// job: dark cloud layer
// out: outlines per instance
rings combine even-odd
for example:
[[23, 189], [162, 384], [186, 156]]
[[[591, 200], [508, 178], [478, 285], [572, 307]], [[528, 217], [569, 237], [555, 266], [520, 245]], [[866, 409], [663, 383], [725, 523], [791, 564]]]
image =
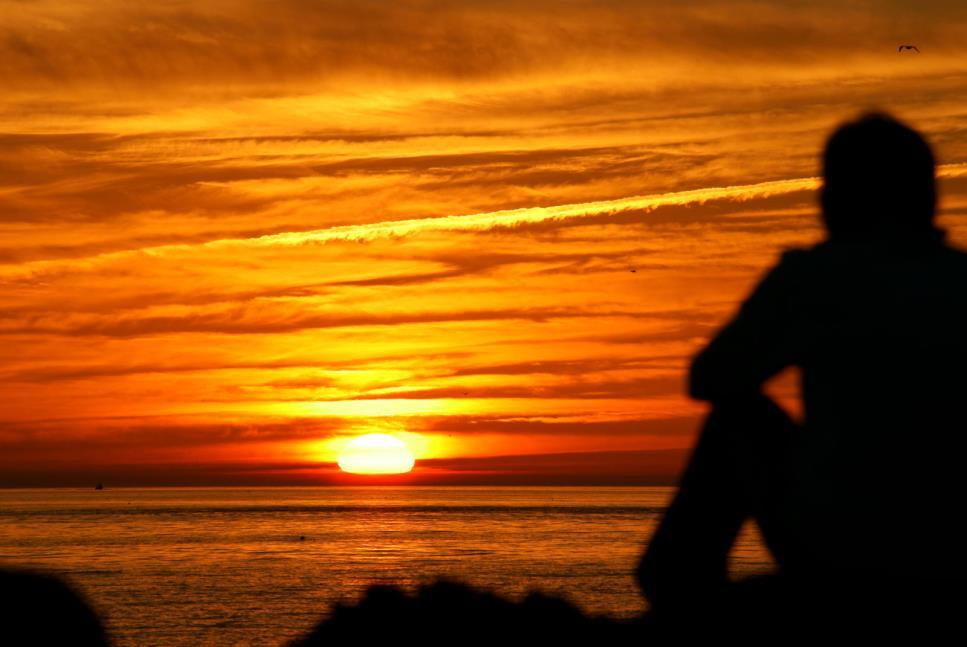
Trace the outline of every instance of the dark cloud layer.
[[232, 3], [223, 0], [201, 4], [185, 2], [145, 4], [90, 2], [43, 2], [18, 4], [0, 34], [0, 74], [10, 85], [23, 86], [36, 83], [71, 84], [83, 81], [103, 84], [138, 83], [287, 82], [314, 80], [335, 82], [363, 74], [392, 83], [417, 78], [457, 81], [555, 69], [562, 64], [589, 67], [606, 62], [662, 62], [688, 57], [703, 61], [773, 64], [776, 51], [782, 51], [786, 62], [808, 63], [855, 55], [858, 46], [882, 47], [915, 34], [934, 51], [963, 51], [963, 5], [951, 2], [899, 3], [846, 2], [798, 3], [734, 2], [727, 5], [706, 1], [668, 4], [661, 2], [448, 2], [413, 0], [388, 4], [371, 1], [252, 0]]

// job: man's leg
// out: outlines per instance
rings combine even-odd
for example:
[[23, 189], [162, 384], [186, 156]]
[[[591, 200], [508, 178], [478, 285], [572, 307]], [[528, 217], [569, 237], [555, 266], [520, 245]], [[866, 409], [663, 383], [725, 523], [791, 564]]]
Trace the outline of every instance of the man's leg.
[[654, 606], [697, 603], [720, 590], [728, 581], [727, 556], [743, 522], [751, 516], [757, 520], [770, 549], [780, 563], [786, 560], [790, 535], [785, 519], [788, 512], [788, 458], [790, 445], [799, 428], [769, 397], [757, 396], [713, 405], [680, 483], [678, 491], [653, 536], [638, 569], [639, 584]]

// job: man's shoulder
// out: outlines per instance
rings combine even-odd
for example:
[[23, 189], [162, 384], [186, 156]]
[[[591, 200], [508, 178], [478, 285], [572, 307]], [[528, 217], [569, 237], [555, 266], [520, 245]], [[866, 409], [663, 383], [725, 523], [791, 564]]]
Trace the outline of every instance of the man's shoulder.
[[801, 268], [810, 266], [837, 265], [854, 262], [862, 264], [869, 263], [873, 256], [891, 260], [901, 257], [912, 255], [931, 258], [956, 266], [967, 268], [967, 250], [944, 242], [929, 245], [905, 246], [898, 247], [894, 244], [887, 245], [875, 242], [865, 243], [844, 243], [826, 240], [811, 246], [788, 248], [782, 252], [778, 265]]
[[858, 289], [865, 293], [873, 294], [900, 288], [927, 293], [953, 301], [967, 300], [967, 250], [942, 242], [932, 245], [885, 248], [879, 245], [861, 245], [841, 244], [825, 241], [813, 246], [789, 249], [784, 252], [772, 272], [772, 281], [796, 292], [817, 290], [826, 295], [854, 293]]
[[796, 266], [812, 262], [817, 256], [822, 254], [822, 250], [818, 251], [821, 245], [816, 245], [811, 247], [790, 247], [783, 250], [780, 256], [779, 265], [785, 265]]
[[967, 268], [967, 250], [945, 243], [940, 246], [940, 254], [945, 261], [962, 268]]
[[784, 249], [781, 253], [778, 261], [773, 267], [771, 274], [777, 278], [790, 279], [809, 272], [810, 267], [823, 261], [821, 259], [823, 252], [817, 245], [812, 247], [791, 247]]

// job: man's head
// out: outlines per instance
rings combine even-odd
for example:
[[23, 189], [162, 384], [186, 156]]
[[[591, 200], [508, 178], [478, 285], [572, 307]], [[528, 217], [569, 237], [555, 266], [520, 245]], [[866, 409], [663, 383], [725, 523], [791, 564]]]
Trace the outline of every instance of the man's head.
[[882, 114], [867, 114], [838, 128], [828, 140], [824, 154], [824, 184], [821, 196], [824, 221], [831, 237], [837, 239], [902, 238], [934, 231], [933, 222], [936, 203], [934, 172], [934, 157], [928, 144], [917, 132], [889, 116]]

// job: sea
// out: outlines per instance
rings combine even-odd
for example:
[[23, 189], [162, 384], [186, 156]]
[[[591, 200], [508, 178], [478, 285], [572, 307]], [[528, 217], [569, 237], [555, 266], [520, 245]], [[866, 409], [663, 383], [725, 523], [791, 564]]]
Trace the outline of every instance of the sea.
[[[518, 600], [532, 589], [563, 596], [590, 613], [627, 617], [642, 613], [646, 607], [633, 578], [633, 569], [673, 490], [658, 487], [403, 487], [66, 489], [0, 489], [0, 566], [26, 567], [61, 574], [80, 590], [105, 621], [116, 645], [281, 645], [311, 629], [335, 602], [353, 602], [372, 583], [391, 583], [410, 589], [441, 577], [462, 581]], [[744, 529], [731, 556], [731, 570], [737, 575], [767, 572], [774, 567], [753, 527]]]

